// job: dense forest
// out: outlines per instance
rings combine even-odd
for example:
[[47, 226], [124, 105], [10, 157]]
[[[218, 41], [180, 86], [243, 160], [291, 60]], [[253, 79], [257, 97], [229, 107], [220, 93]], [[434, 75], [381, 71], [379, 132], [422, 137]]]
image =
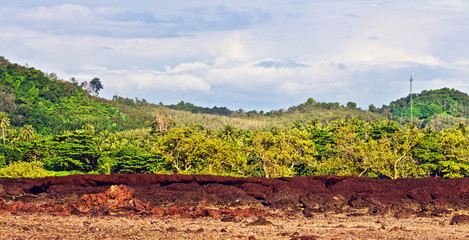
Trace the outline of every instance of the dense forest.
[[355, 103], [349, 102], [345, 105], [318, 102], [312, 98], [294, 107], [267, 112], [232, 110], [222, 107], [206, 108], [183, 102], [173, 105], [154, 104], [146, 101], [115, 96], [110, 100], [98, 97], [99, 90], [103, 88], [98, 77], [80, 84], [73, 78], [67, 81], [60, 79], [54, 74], [46, 74], [36, 69], [11, 63], [0, 57], [0, 127], [1, 133], [0, 156], [0, 176], [21, 177], [34, 177], [89, 173], [98, 174], [121, 173], [212, 174], [217, 175], [274, 177], [312, 175], [349, 175], [388, 178], [438, 176], [448, 178], [469, 176], [469, 129], [467, 125], [468, 95], [453, 89], [430, 90], [414, 95], [414, 122], [410, 124], [409, 97], [399, 99], [378, 109], [371, 104], [368, 110], [359, 109]]

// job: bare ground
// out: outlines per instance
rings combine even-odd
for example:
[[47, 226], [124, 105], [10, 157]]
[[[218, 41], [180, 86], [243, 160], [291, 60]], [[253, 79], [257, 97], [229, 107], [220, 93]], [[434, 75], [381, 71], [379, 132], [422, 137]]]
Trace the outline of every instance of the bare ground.
[[450, 225], [451, 216], [443, 217], [421, 217], [397, 219], [391, 216], [370, 216], [348, 217], [344, 215], [330, 214], [325, 214], [310, 218], [301, 216], [281, 217], [266, 217], [267, 225], [255, 225], [257, 217], [240, 218], [238, 222], [225, 222], [218, 218], [208, 217], [194, 219], [180, 216], [102, 216], [98, 217], [80, 216], [53, 216], [49, 214], [31, 213], [12, 214], [4, 211], [0, 216], [0, 238], [5, 239], [198, 239], [295, 239], [469, 239], [469, 226]]

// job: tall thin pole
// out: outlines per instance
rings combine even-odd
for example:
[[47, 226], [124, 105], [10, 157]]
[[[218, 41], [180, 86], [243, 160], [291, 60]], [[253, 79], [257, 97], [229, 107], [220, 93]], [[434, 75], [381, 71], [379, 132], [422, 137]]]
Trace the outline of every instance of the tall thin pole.
[[410, 82], [410, 102], [411, 106], [410, 117], [410, 122], [412, 126], [413, 123], [413, 106], [412, 91], [413, 75], [412, 71], [411, 73]]

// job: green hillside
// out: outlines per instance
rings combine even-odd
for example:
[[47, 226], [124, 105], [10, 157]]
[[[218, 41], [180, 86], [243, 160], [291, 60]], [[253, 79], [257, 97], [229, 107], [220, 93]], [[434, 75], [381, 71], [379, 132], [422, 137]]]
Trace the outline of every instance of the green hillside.
[[[55, 74], [46, 74], [39, 70], [12, 63], [0, 56], [0, 112], [5, 112], [10, 119], [12, 127], [20, 127], [26, 125], [32, 125], [37, 132], [43, 134], [57, 134], [83, 128], [87, 125], [93, 126], [96, 132], [107, 131], [113, 132], [147, 127], [157, 114], [174, 121], [177, 127], [191, 126], [195, 124], [199, 124], [212, 129], [221, 129], [228, 124], [240, 129], [263, 130], [307, 123], [313, 118], [325, 123], [340, 119], [350, 119], [358, 116], [365, 121], [371, 121], [379, 119], [392, 119], [403, 125], [410, 122], [410, 106], [408, 95], [378, 109], [371, 104], [369, 110], [362, 110], [357, 108], [355, 103], [350, 102], [345, 106], [335, 103], [329, 103], [319, 102], [311, 98], [304, 103], [285, 109], [274, 110], [269, 112], [257, 111], [230, 110], [225, 107], [200, 107], [188, 102], [181, 102], [171, 105], [153, 104], [144, 100], [124, 98], [116, 95], [112, 100], [102, 99], [87, 85], [80, 84], [72, 79], [68, 81], [59, 79]], [[421, 128], [428, 127], [439, 130], [450, 127], [456, 123], [462, 122], [469, 123], [467, 119], [469, 108], [469, 95], [456, 90], [445, 88], [445, 89], [424, 91], [419, 94], [414, 94], [414, 123]]]
[[[467, 119], [469, 111], [469, 97], [467, 94], [454, 89], [443, 88], [438, 90], [425, 90], [418, 94], [413, 94], [413, 115], [417, 125], [422, 128], [428, 127], [440, 130], [448, 127], [456, 123], [463, 122], [468, 123]], [[410, 102], [410, 96], [408, 96], [391, 102], [389, 106], [385, 106], [377, 111], [382, 113], [389, 112], [392, 114], [392, 119], [404, 124], [409, 122], [411, 113]]]
[[56, 134], [66, 131], [79, 129], [83, 128], [87, 125], [91, 125], [98, 131], [104, 130], [117, 131], [143, 126], [144, 120], [150, 120], [152, 117], [137, 115], [130, 118], [128, 113], [118, 106], [96, 96], [91, 93], [89, 89], [85, 89], [75, 81], [67, 81], [59, 80], [54, 74], [48, 75], [40, 71], [33, 68], [24, 67], [17, 64], [13, 64], [3, 58], [0, 58], [0, 112], [5, 112], [10, 119], [12, 126], [20, 127], [26, 125], [32, 125], [40, 134]]
[[254, 111], [246, 112], [242, 110], [231, 111], [225, 107], [200, 107], [190, 103], [181, 102], [175, 105], [164, 106], [151, 103], [144, 100], [125, 98], [116, 95], [111, 101], [101, 98], [88, 87], [73, 80], [67, 81], [59, 79], [55, 74], [46, 74], [34, 68], [12, 63], [0, 56], [0, 112], [5, 112], [10, 119], [12, 127], [20, 127], [26, 125], [32, 125], [40, 134], [57, 134], [73, 130], [81, 129], [88, 125], [93, 126], [95, 131], [99, 132], [107, 130], [113, 132], [147, 127], [156, 115], [161, 115], [174, 121], [178, 127], [199, 124], [212, 129], [220, 129], [229, 124], [237, 128], [254, 130], [259, 129], [267, 130], [276, 127], [283, 127], [301, 123], [306, 123], [312, 118], [327, 122], [338, 119], [359, 116], [366, 120], [380, 119], [380, 115], [350, 107], [341, 106], [337, 103], [320, 103], [311, 99], [307, 102], [290, 108], [271, 111], [266, 113]]

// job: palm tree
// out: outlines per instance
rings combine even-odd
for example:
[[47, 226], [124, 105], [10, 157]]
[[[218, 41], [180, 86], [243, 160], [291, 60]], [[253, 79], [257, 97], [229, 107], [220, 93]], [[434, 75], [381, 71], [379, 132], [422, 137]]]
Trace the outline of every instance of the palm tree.
[[0, 112], [0, 128], [2, 128], [3, 145], [5, 145], [5, 129], [7, 129], [9, 127], [10, 123], [10, 121], [6, 113], [4, 112]]
[[30, 125], [24, 125], [22, 129], [21, 130], [21, 134], [22, 138], [26, 141], [30, 141], [30, 140], [34, 139], [35, 131], [34, 133], [34, 128]]

